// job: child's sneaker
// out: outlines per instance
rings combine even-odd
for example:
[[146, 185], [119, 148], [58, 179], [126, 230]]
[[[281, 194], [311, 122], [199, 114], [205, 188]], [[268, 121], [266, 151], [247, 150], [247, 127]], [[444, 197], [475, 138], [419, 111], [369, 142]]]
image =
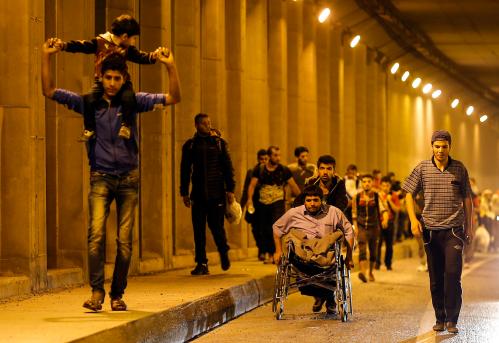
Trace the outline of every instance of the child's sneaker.
[[79, 142], [88, 142], [88, 140], [94, 136], [95, 132], [96, 131], [84, 130], [81, 135], [78, 139]]
[[130, 139], [131, 135], [131, 131], [130, 128], [125, 125], [122, 125], [120, 128], [118, 136], [123, 139]]

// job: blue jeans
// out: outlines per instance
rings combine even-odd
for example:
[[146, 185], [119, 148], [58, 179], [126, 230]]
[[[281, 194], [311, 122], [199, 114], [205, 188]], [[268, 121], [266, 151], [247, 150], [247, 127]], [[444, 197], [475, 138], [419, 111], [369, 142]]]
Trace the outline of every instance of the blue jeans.
[[127, 276], [131, 258], [133, 225], [138, 198], [139, 174], [137, 169], [126, 174], [119, 176], [95, 172], [91, 172], [89, 200], [88, 256], [90, 285], [93, 291], [98, 290], [104, 292], [104, 276], [106, 233], [106, 223], [112, 201], [116, 201], [118, 221], [117, 234], [117, 251], [111, 288], [110, 297], [122, 297], [127, 284]]

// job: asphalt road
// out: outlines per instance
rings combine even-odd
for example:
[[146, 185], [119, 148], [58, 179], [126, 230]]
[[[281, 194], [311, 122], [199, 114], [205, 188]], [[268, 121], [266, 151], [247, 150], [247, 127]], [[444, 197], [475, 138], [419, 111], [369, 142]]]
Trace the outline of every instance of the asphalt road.
[[466, 267], [463, 274], [463, 305], [458, 325], [460, 332], [457, 336], [446, 332], [435, 334], [431, 328], [435, 320], [430, 298], [428, 273], [415, 271], [418, 265], [417, 259], [407, 259], [394, 262], [393, 271], [387, 271], [383, 268], [375, 274], [376, 282], [362, 284], [355, 273], [352, 277], [354, 315], [347, 323], [343, 323], [336, 317], [322, 313], [314, 314], [311, 310], [313, 298], [294, 293], [286, 300], [283, 319], [279, 321], [275, 319], [271, 309], [271, 304], [264, 305], [196, 339], [196, 343], [207, 342], [266, 342], [417, 342], [499, 342], [499, 255], [478, 255], [472, 264]]

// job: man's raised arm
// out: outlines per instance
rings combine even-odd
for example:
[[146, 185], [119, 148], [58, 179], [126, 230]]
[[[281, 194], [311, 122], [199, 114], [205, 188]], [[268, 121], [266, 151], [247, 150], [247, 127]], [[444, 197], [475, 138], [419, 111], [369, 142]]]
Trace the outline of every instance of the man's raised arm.
[[60, 49], [53, 46], [53, 38], [49, 38], [42, 46], [41, 74], [41, 78], [43, 95], [49, 98], [52, 98], [55, 91], [55, 88], [53, 84], [53, 81], [50, 69], [50, 65], [51, 61], [50, 60], [52, 55], [60, 51]]
[[158, 60], [166, 66], [168, 72], [169, 80], [169, 89], [167, 94], [165, 94], [166, 100], [164, 105], [170, 105], [178, 103], [181, 99], [181, 95], [178, 76], [177, 71], [173, 57], [173, 55], [169, 49], [162, 47], [164, 48], [159, 48], [155, 51], [157, 54]]

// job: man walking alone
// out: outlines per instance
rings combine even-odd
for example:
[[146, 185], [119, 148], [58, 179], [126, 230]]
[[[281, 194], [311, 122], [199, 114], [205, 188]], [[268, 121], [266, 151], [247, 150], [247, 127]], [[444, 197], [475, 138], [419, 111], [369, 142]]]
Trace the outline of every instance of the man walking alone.
[[[423, 234], [423, 240], [427, 256], [432, 301], [436, 318], [436, 323], [433, 327], [433, 331], [442, 331], [446, 329], [450, 333], [458, 333], [457, 323], [462, 302], [461, 276], [465, 241], [472, 242], [472, 209], [471, 188], [467, 171], [462, 162], [452, 159], [449, 155], [451, 144], [451, 136], [449, 132], [442, 130], [433, 132], [431, 140], [433, 155], [431, 159], [423, 161], [417, 165], [403, 185], [402, 189], [406, 192], [406, 205], [411, 224], [412, 233], [416, 236]], [[423, 225], [417, 220], [413, 199], [419, 192], [423, 192], [424, 206], [422, 214]]]

